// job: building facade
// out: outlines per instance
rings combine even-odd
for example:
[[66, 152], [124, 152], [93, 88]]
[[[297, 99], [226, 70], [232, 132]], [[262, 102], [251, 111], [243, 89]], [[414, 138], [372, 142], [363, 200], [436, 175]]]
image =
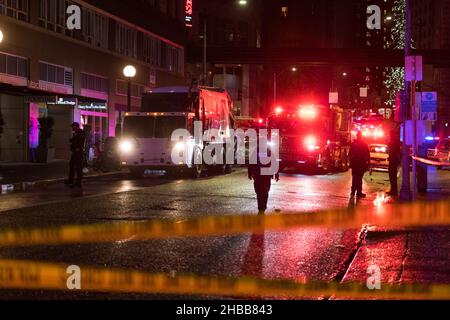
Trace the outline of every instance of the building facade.
[[[261, 46], [261, 0], [248, 1], [244, 4], [231, 0], [193, 0], [188, 2], [192, 5], [192, 15], [189, 19], [189, 41], [190, 51], [195, 53], [190, 55], [187, 67], [187, 78], [199, 80], [202, 84], [226, 88], [232, 97], [234, 108], [233, 112], [237, 116], [257, 116], [260, 112], [258, 96], [258, 77], [261, 67], [254, 65], [230, 64], [218, 64], [208, 56], [208, 48], [257, 48]], [[206, 33], [206, 58], [203, 52], [205, 46], [204, 37]]]
[[[139, 110], [141, 94], [152, 87], [184, 83], [184, 54], [187, 35], [184, 23], [184, 0], [143, 1], [91, 0], [87, 1], [47, 0], [20, 0], [14, 1], [0, 0], [0, 29], [3, 35], [0, 45], [0, 113], [3, 120], [0, 148], [0, 161], [34, 161], [34, 151], [39, 145], [39, 118], [53, 117], [54, 125], [50, 145], [55, 151], [55, 158], [67, 159], [69, 155], [68, 142], [71, 134], [70, 125], [73, 121], [79, 122], [88, 130], [91, 143], [96, 143], [108, 136], [114, 136], [123, 112], [127, 110], [128, 81], [123, 74], [123, 68], [127, 65], [133, 65], [137, 70], [136, 77], [132, 79], [131, 94], [131, 110]], [[76, 11], [66, 12], [73, 5], [80, 9], [80, 29], [69, 29], [67, 21]]]
[[[415, 48], [420, 49], [450, 49], [450, 13], [450, 0], [414, 0], [412, 4], [413, 40]], [[450, 96], [449, 92], [450, 86], [450, 68], [433, 67], [432, 65], [424, 65], [424, 78], [420, 85], [422, 91], [436, 91], [438, 94], [438, 108], [437, 121], [434, 126], [435, 132], [441, 136], [441, 138], [450, 136]]]

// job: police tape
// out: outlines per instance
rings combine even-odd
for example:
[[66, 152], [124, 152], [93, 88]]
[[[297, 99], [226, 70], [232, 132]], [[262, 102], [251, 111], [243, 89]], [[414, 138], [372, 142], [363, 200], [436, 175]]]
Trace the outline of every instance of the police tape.
[[266, 231], [282, 231], [308, 227], [315, 227], [341, 229], [361, 228], [362, 225], [367, 225], [389, 227], [414, 227], [443, 226], [450, 225], [450, 202], [423, 202], [417, 203], [383, 206], [371, 208], [360, 208], [333, 210], [303, 213], [291, 213], [267, 215], [238, 215], [208, 216], [183, 220], [159, 220], [123, 222], [99, 224], [53, 227], [44, 229], [16, 230], [0, 231], [0, 247], [21, 246], [77, 244], [88, 243], [100, 243], [120, 241], [140, 241], [179, 237], [229, 236], [246, 233], [260, 233]]
[[246, 233], [260, 233], [266, 231], [281, 231], [309, 227], [315, 227], [341, 229], [361, 228], [362, 225], [367, 225], [389, 227], [412, 227], [443, 226], [450, 225], [450, 202], [423, 202], [419, 203], [382, 206], [373, 209], [363, 208], [343, 209], [314, 212], [285, 214], [261, 215], [242, 215], [208, 216], [178, 221], [174, 220], [157, 220], [124, 222], [54, 227], [43, 229], [8, 230], [0, 232], [0, 247], [19, 246], [54, 245], [89, 243], [99, 243], [119, 241], [139, 241], [181, 237], [198, 237], [236, 235]]
[[448, 162], [443, 162], [431, 160], [419, 157], [414, 156], [411, 158], [415, 159], [415, 160], [428, 165], [437, 166], [439, 167], [450, 166], [450, 163]]
[[67, 265], [25, 261], [0, 260], [0, 290], [6, 289], [68, 291], [79, 290], [84, 292], [127, 293], [149, 294], [184, 295], [239, 297], [303, 298], [310, 297], [337, 297], [361, 299], [365, 298], [386, 299], [415, 299], [450, 300], [450, 284], [433, 284], [429, 285], [409, 284], [395, 285], [389, 284], [381, 285], [381, 290], [370, 290], [366, 283], [362, 284], [354, 282], [348, 283], [282, 280], [269, 280], [247, 277], [234, 278], [228, 277], [185, 275], [170, 275], [159, 273], [148, 273], [130, 270], [108, 269], [104, 268], [80, 267], [77, 274]]

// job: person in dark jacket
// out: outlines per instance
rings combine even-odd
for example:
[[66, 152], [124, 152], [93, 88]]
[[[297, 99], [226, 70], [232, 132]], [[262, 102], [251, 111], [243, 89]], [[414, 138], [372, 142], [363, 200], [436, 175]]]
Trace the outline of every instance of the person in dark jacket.
[[389, 163], [389, 175], [391, 190], [387, 194], [391, 196], [398, 196], [398, 183], [397, 178], [398, 168], [400, 164], [401, 158], [401, 144], [399, 136], [395, 130], [392, 130], [390, 134], [390, 141], [388, 145]]
[[[249, 180], [253, 180], [254, 184], [254, 189], [256, 193], [257, 197], [258, 207], [259, 214], [263, 214], [266, 212], [271, 184], [272, 179], [275, 179], [277, 183], [279, 180], [279, 171], [273, 175], [264, 175], [262, 172], [262, 168], [266, 168], [270, 167], [270, 164], [265, 165], [261, 163], [261, 155], [258, 151], [257, 156], [257, 164], [248, 164], [248, 176]], [[255, 150], [259, 151], [259, 139], [258, 142], [258, 146]], [[267, 155], [270, 156], [270, 150], [268, 150]]]
[[[81, 187], [82, 179], [83, 167], [84, 159], [85, 141], [86, 139], [84, 131], [81, 128], [79, 123], [75, 122], [72, 124], [73, 136], [70, 140], [70, 144], [71, 153], [69, 177], [66, 183], [72, 187]], [[76, 180], [74, 179], [76, 174]]]
[[352, 183], [351, 196], [354, 197], [356, 192], [357, 198], [365, 198], [366, 196], [362, 191], [363, 179], [364, 173], [369, 169], [370, 161], [370, 151], [368, 146], [363, 140], [362, 132], [358, 132], [357, 136], [357, 140], [352, 143], [350, 147], [349, 156], [351, 166], [352, 170]]

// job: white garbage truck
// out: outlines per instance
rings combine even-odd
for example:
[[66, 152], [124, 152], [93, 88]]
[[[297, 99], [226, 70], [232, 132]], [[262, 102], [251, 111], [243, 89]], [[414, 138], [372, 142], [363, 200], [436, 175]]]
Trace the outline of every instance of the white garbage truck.
[[[205, 162], [205, 153], [209, 150], [222, 150], [217, 148], [226, 148], [226, 143], [231, 137], [234, 121], [232, 114], [232, 101], [226, 90], [218, 88], [204, 87], [193, 87], [170, 87], [158, 88], [146, 93], [142, 97], [141, 112], [126, 112], [122, 124], [122, 135], [119, 144], [122, 165], [130, 170], [132, 176], [141, 176], [148, 170], [162, 170], [176, 174], [186, 172], [196, 179], [211, 170], [216, 170], [224, 174], [232, 169], [224, 157], [226, 151], [209, 154], [211, 161]], [[175, 135], [180, 129], [186, 133], [188, 137], [179, 138]]]

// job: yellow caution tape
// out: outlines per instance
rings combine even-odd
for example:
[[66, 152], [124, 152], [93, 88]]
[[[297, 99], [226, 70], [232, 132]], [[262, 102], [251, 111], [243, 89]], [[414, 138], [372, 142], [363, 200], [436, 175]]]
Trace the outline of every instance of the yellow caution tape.
[[[85, 267], [80, 267], [80, 290], [88, 292], [164, 294], [224, 296], [235, 297], [284, 297], [288, 298], [309, 297], [325, 297], [336, 296], [348, 298], [411, 299], [450, 300], [450, 285], [418, 285], [414, 284], [398, 285], [382, 285], [380, 290], [369, 290], [365, 284], [351, 283], [319, 282], [301, 282], [285, 280], [266, 280], [248, 277], [236, 278], [181, 275], [172, 276], [160, 273], [156, 274], [145, 273], [136, 271]], [[22, 261], [0, 260], [0, 289], [69, 290], [75, 282], [73, 275], [67, 273], [68, 266], [60, 264], [54, 264]]]
[[168, 220], [162, 220], [97, 224], [81, 226], [66, 226], [44, 229], [0, 231], [0, 247], [13, 246], [56, 245], [82, 243], [98, 243], [125, 240], [136, 241], [167, 238], [172, 237], [189, 237], [231, 235], [246, 233], [257, 233], [267, 231], [278, 231], [306, 227], [339, 228], [343, 229], [358, 228], [366, 224], [389, 227], [411, 227], [442, 226], [450, 224], [450, 202], [427, 202], [380, 207], [371, 209], [361, 208], [317, 212], [267, 215], [266, 216], [250, 215], [208, 216], [180, 221]]

